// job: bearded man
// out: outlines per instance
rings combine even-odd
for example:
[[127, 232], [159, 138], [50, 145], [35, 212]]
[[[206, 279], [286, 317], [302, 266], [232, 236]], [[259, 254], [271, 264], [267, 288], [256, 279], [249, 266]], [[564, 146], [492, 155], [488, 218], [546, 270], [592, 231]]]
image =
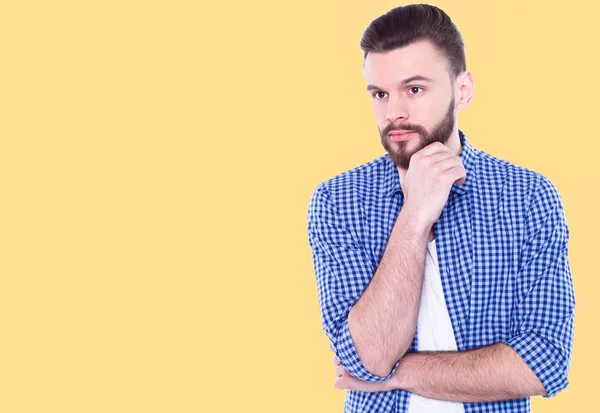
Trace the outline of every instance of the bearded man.
[[308, 234], [316, 276], [323, 329], [328, 336], [335, 366], [336, 388], [347, 389], [344, 412], [453, 412], [530, 412], [530, 396], [552, 397], [567, 387], [572, 348], [575, 300], [568, 258], [568, 229], [560, 194], [547, 177], [475, 149], [457, 125], [458, 112], [468, 107], [474, 92], [474, 77], [466, 68], [463, 38], [447, 14], [437, 7], [423, 4], [397, 7], [372, 21], [360, 41], [364, 54], [363, 71], [385, 155], [319, 183], [312, 195], [308, 210]]

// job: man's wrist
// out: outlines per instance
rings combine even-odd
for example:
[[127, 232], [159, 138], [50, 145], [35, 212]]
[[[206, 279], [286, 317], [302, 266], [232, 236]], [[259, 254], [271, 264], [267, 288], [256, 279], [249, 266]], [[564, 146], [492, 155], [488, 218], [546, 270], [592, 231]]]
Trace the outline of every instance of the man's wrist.
[[393, 228], [394, 231], [397, 227], [403, 233], [405, 237], [412, 239], [428, 239], [432, 226], [432, 225], [422, 219], [418, 214], [411, 211], [407, 208], [402, 208], [396, 222], [397, 225]]
[[396, 370], [390, 379], [392, 389], [398, 389], [407, 390], [408, 384], [407, 380], [410, 376], [411, 362], [414, 354], [409, 353], [405, 353], [400, 362]]

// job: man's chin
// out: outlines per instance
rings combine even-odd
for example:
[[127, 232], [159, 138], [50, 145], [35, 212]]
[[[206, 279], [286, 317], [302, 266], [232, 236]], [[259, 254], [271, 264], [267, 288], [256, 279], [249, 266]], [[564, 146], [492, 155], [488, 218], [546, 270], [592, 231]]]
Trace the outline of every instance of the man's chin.
[[[403, 164], [404, 159], [405, 161], [405, 157], [401, 155], [398, 151], [387, 151], [389, 157], [397, 167], [402, 167], [405, 169], [407, 169], [402, 166]], [[409, 157], [408, 160], [410, 159]]]
[[389, 140], [387, 146], [385, 148], [388, 154], [397, 166], [400, 166], [399, 159], [409, 159], [415, 153], [422, 149], [422, 143], [420, 139], [411, 139], [407, 141], [396, 142]]
[[406, 145], [397, 145], [392, 148], [395, 157], [410, 157], [424, 147], [419, 142], [415, 143], [405, 142], [408, 144]]

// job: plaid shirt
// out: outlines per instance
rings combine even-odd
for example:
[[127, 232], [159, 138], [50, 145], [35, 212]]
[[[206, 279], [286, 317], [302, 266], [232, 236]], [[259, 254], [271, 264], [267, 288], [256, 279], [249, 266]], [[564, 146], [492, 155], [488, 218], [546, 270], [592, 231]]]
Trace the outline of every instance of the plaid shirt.
[[[551, 181], [538, 173], [494, 157], [471, 146], [462, 131], [458, 130], [462, 146], [460, 157], [466, 170], [466, 179], [463, 185], [453, 185], [440, 217], [434, 225], [441, 279], [458, 351], [462, 351], [501, 342], [510, 346], [520, 355], [541, 381], [549, 398], [567, 387], [573, 337], [575, 300], [567, 249], [569, 234], [561, 198]], [[320, 183], [313, 192], [308, 206], [308, 235], [315, 270], [323, 328], [333, 346], [342, 366], [353, 376], [365, 381], [376, 382], [388, 379], [398, 367], [398, 360], [387, 377], [374, 375], [366, 369], [359, 358], [348, 328], [348, 313], [367, 286], [377, 268], [386, 246], [387, 240], [404, 201], [397, 168], [387, 154]], [[410, 393], [399, 389], [385, 392], [363, 392], [347, 389], [344, 412], [407, 412]], [[464, 403], [465, 412], [530, 412], [530, 397], [490, 402]], [[417, 352], [417, 331], [408, 352]]]

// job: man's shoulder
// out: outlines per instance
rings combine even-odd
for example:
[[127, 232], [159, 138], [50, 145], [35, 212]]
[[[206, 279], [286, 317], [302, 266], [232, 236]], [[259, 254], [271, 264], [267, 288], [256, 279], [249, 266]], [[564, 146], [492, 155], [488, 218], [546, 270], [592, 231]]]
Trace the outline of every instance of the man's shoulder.
[[549, 196], [554, 197], [558, 196], [558, 192], [555, 186], [549, 178], [539, 172], [527, 167], [521, 166], [507, 160], [499, 158], [483, 151], [477, 149], [478, 155], [478, 159], [477, 172], [480, 189], [495, 188], [501, 191], [509, 190], [515, 197], [521, 195], [526, 197], [539, 196]]
[[374, 159], [333, 176], [320, 182], [314, 192], [325, 190], [332, 196], [344, 196], [350, 193], [361, 193], [370, 194], [376, 193], [384, 187], [386, 183], [389, 183], [390, 177], [389, 175], [394, 172], [393, 168], [395, 168], [389, 159], [387, 153]]

